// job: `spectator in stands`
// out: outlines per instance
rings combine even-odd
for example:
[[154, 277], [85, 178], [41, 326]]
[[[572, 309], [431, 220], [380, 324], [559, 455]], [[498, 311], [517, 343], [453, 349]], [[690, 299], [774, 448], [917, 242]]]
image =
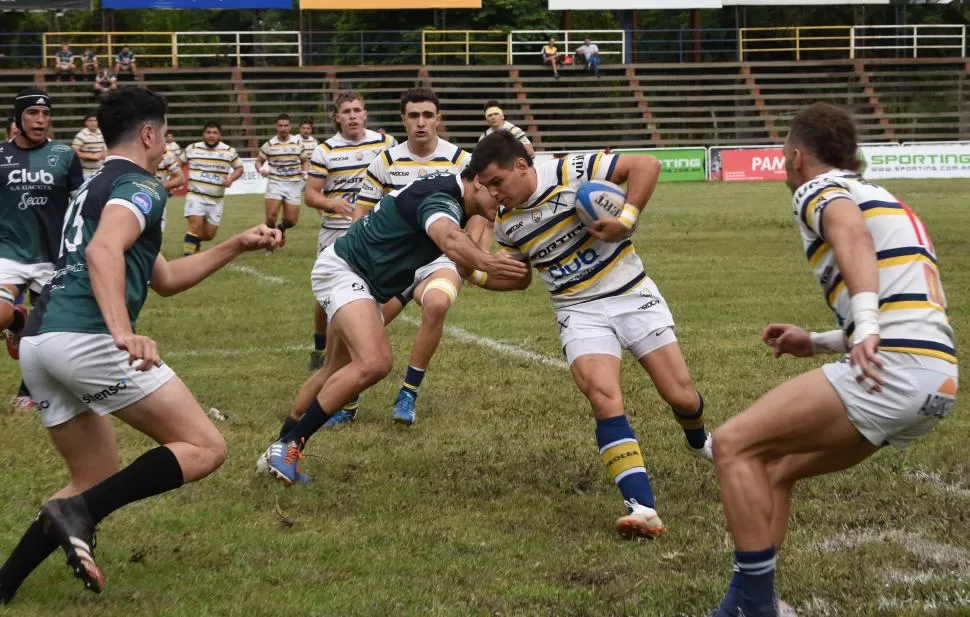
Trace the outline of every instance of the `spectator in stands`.
[[11, 116], [7, 118], [5, 130], [5, 139], [9, 141], [15, 138], [19, 134], [19, 130], [15, 118]]
[[107, 149], [104, 138], [98, 124], [97, 115], [89, 112], [84, 119], [85, 128], [78, 132], [73, 140], [72, 147], [77, 154], [81, 164], [84, 179], [86, 180], [93, 176], [101, 166], [106, 156]]
[[117, 78], [114, 73], [108, 68], [106, 67], [100, 70], [99, 70], [95, 77], [93, 91], [96, 97], [102, 97], [110, 91], [117, 89]]
[[129, 75], [134, 80], [139, 80], [139, 75], [134, 54], [128, 46], [123, 46], [121, 51], [117, 54], [114, 72], [118, 77], [127, 79]]
[[84, 50], [82, 57], [82, 71], [85, 76], [91, 76], [88, 78], [92, 79], [98, 71], [98, 58], [94, 51], [89, 47]]
[[587, 69], [593, 72], [595, 77], [599, 77], [599, 72], [600, 58], [598, 46], [591, 42], [590, 38], [586, 38], [583, 45], [579, 47], [575, 50], [578, 56], [584, 59]]
[[60, 50], [55, 55], [55, 73], [57, 82], [69, 77], [70, 81], [75, 81], [75, 70], [74, 55], [68, 43], [63, 42]]
[[522, 143], [530, 157], [535, 158], [535, 152], [530, 140], [522, 129], [505, 120], [504, 111], [500, 108], [498, 100], [490, 100], [485, 105], [485, 117], [488, 127], [484, 133], [480, 136], [479, 142], [494, 131], [505, 130], [511, 133], [516, 139]]
[[558, 64], [560, 56], [554, 38], [550, 38], [547, 45], [545, 45], [542, 49], [543, 62], [550, 64], [555, 78], [559, 79]]

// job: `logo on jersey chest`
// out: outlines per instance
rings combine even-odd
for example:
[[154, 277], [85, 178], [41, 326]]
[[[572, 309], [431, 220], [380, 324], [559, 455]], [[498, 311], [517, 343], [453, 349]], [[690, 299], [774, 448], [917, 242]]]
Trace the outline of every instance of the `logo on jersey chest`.
[[48, 196], [33, 196], [25, 192], [21, 194], [21, 199], [18, 205], [18, 209], [22, 211], [26, 210], [31, 207], [45, 206], [48, 201]]
[[578, 252], [575, 257], [571, 261], [564, 264], [558, 264], [549, 268], [550, 275], [555, 279], [560, 279], [569, 276], [578, 272], [584, 267], [592, 264], [598, 261], [599, 257], [598, 253], [594, 249], [590, 248]]
[[[396, 177], [408, 177], [410, 172], [406, 171], [394, 171], [390, 171], [390, 175]], [[425, 173], [424, 170], [420, 170], [419, 175], [420, 177], [424, 177]]]
[[47, 161], [49, 165], [54, 166], [58, 163], [59, 159], [59, 157], [55, 155], [51, 155], [47, 157]]
[[44, 184], [49, 186], [54, 184], [54, 176], [46, 170], [29, 171], [24, 169], [17, 169], [9, 172], [7, 179], [7, 187], [13, 184], [28, 183]]
[[541, 221], [542, 217], [542, 215], [541, 211], [537, 209], [533, 211], [531, 215], [533, 223], [537, 224]]

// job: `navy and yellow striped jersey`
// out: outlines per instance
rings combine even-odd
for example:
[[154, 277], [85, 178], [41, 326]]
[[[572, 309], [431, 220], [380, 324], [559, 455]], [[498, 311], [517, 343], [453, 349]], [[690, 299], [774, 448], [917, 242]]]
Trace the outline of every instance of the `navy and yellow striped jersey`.
[[299, 135], [302, 147], [306, 154], [308, 159], [312, 154], [319, 144], [316, 138], [312, 136], [303, 137], [302, 135]]
[[834, 199], [847, 199], [859, 206], [873, 240], [879, 267], [880, 350], [926, 355], [956, 362], [953, 331], [948, 322], [946, 300], [940, 278], [935, 250], [923, 223], [907, 206], [882, 187], [866, 181], [854, 172], [834, 170], [816, 177], [799, 187], [793, 197], [793, 208], [808, 260], [821, 287], [827, 303], [835, 313], [839, 325], [850, 338], [855, 325], [851, 321], [850, 296], [830, 245], [826, 242], [823, 212]]
[[[350, 203], [355, 203], [363, 184], [368, 167], [374, 159], [387, 149], [397, 145], [396, 140], [391, 136], [367, 129], [360, 140], [347, 140], [339, 132], [316, 147], [310, 160], [308, 175], [326, 179], [324, 195], [329, 198], [345, 200]], [[350, 226], [351, 219], [330, 212], [323, 212], [323, 227], [334, 229], [343, 229]]]
[[575, 213], [576, 190], [583, 184], [592, 180], [609, 180], [619, 156], [600, 153], [576, 155], [543, 163], [535, 168], [538, 180], [536, 192], [521, 207], [500, 209], [495, 226], [495, 237], [502, 248], [516, 258], [530, 263], [538, 271], [551, 294], [553, 305], [558, 308], [633, 291], [646, 279], [642, 263], [629, 238], [615, 243], [601, 241], [590, 235]]
[[310, 154], [306, 150], [300, 136], [291, 134], [286, 141], [282, 140], [276, 135], [262, 145], [259, 158], [268, 161], [270, 170], [268, 179], [283, 182], [301, 182], [303, 178], [303, 162], [309, 158]]
[[222, 142], [209, 148], [203, 140], [190, 145], [183, 150], [180, 160], [189, 165], [188, 192], [218, 201], [223, 198], [225, 191], [224, 183], [234, 169], [243, 166], [242, 160], [235, 149]]
[[[518, 141], [524, 145], [531, 145], [531, 142], [524, 131], [520, 128], [507, 121], [505, 121], [503, 125], [499, 130], [504, 130], [510, 132]], [[491, 126], [479, 137], [479, 141], [480, 141], [495, 131]]]
[[459, 147], [438, 137], [438, 143], [433, 153], [426, 157], [418, 157], [409, 150], [407, 141], [385, 151], [371, 162], [367, 170], [364, 183], [358, 195], [357, 203], [363, 204], [366, 208], [371, 208], [378, 203], [383, 196], [404, 187], [414, 181], [437, 172], [450, 172], [459, 173], [465, 168], [470, 160], [470, 155]]

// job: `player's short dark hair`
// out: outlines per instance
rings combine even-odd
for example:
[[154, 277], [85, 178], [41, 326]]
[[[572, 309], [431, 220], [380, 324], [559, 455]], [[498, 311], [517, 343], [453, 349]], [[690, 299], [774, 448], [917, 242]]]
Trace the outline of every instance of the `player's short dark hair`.
[[84, 116], [84, 122], [91, 118], [97, 118], [97, 114], [95, 113], [89, 113]]
[[159, 129], [164, 125], [167, 111], [167, 102], [164, 97], [147, 89], [139, 88], [127, 88], [110, 92], [102, 101], [97, 112], [97, 118], [106, 146], [112, 148], [126, 141], [134, 138], [145, 124], [151, 124]]
[[790, 141], [810, 152], [823, 164], [836, 168], [859, 172], [860, 167], [856, 129], [851, 113], [845, 109], [831, 104], [818, 102], [806, 107], [797, 113], [792, 122], [789, 134]]
[[276, 120], [277, 122], [283, 120], [290, 122], [289, 121], [291, 120], [289, 115], [286, 113], [280, 113], [279, 115], [278, 113]]
[[210, 120], [205, 123], [203, 127], [203, 132], [210, 128], [215, 128], [221, 132], [222, 131], [220, 123], [214, 120]]
[[312, 128], [314, 127], [314, 123], [312, 119], [306, 118], [305, 118], [301, 120], [299, 124], [300, 126], [304, 125], [308, 125]]
[[405, 114], [406, 104], [411, 103], [430, 102], [434, 104], [436, 113], [440, 111], [439, 103], [439, 99], [432, 89], [424, 87], [416, 87], [408, 90], [401, 94], [400, 104], [401, 114]]
[[491, 164], [494, 163], [501, 168], [510, 169], [514, 166], [516, 160], [521, 158], [527, 162], [529, 166], [533, 165], [532, 159], [521, 142], [507, 130], [499, 130], [491, 133], [478, 142], [472, 154], [470, 163], [466, 169], [471, 170], [475, 176], [480, 173]]
[[493, 99], [486, 102], [483, 107], [483, 110], [487, 110], [492, 107], [501, 107], [499, 101]]
[[165, 134], [165, 136], [173, 135], [171, 136], [175, 137], [174, 136], [171, 130], [167, 130]]

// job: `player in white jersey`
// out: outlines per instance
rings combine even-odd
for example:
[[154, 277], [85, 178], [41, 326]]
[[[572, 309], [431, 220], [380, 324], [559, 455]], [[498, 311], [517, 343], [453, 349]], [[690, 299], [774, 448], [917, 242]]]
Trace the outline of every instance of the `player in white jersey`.
[[[185, 175], [182, 170], [179, 158], [174, 155], [167, 149], [165, 154], [154, 175], [162, 184], [170, 197], [173, 191], [185, 184]], [[164, 233], [167, 220], [167, 204], [163, 209], [161, 224], [161, 228]]]
[[99, 128], [96, 114], [88, 114], [84, 118], [85, 128], [78, 132], [73, 140], [72, 147], [77, 154], [81, 163], [83, 176], [85, 180], [89, 179], [100, 167], [105, 157], [107, 150], [103, 136]]
[[[335, 97], [333, 120], [338, 132], [315, 148], [311, 157], [305, 194], [307, 206], [321, 210], [321, 228], [318, 239], [318, 254], [346, 232], [351, 223], [355, 201], [363, 183], [368, 166], [382, 151], [398, 144], [392, 136], [381, 134], [366, 128], [367, 112], [364, 100], [358, 92], [341, 92]], [[315, 371], [322, 368], [326, 346], [327, 319], [324, 311], [316, 301], [314, 307], [314, 348], [310, 355], [308, 370]]]
[[299, 134], [300, 140], [307, 157], [309, 158], [319, 144], [316, 138], [312, 135], [314, 128], [313, 121], [305, 117], [300, 123], [299, 128]]
[[[467, 166], [469, 155], [457, 146], [438, 137], [437, 130], [441, 120], [438, 97], [429, 88], [413, 88], [403, 93], [401, 99], [401, 115], [407, 134], [406, 142], [385, 151], [371, 162], [356, 202], [355, 219], [363, 216], [384, 196], [404, 187], [412, 181], [440, 171], [459, 172]], [[413, 297], [422, 308], [422, 320], [412, 347], [408, 369], [393, 407], [392, 419], [408, 426], [415, 422], [415, 403], [425, 372], [442, 337], [445, 318], [452, 303], [456, 301], [462, 280], [454, 263], [444, 255], [416, 272], [414, 285], [398, 297], [383, 305], [385, 324], [394, 319]]]
[[881, 187], [860, 178], [855, 125], [848, 111], [818, 102], [797, 113], [784, 146], [788, 187], [792, 190], [794, 213], [809, 262], [840, 328], [818, 334], [790, 324], [769, 324], [762, 335], [777, 357], [787, 353], [803, 358], [823, 353], [843, 353], [841, 358], [780, 385], [716, 431], [714, 438], [715, 461], [726, 518], [736, 546], [734, 579], [717, 613], [719, 617], [740, 615], [756, 617], [777, 615], [774, 587], [775, 554], [787, 534], [793, 484], [798, 480], [855, 466], [887, 444], [901, 449], [929, 432], [950, 412], [958, 387], [958, 365], [934, 248], [924, 225], [907, 206]]
[[182, 153], [182, 148], [178, 143], [174, 141], [174, 136], [171, 131], [167, 131], [165, 136], [166, 144], [166, 148], [167, 152], [177, 158], [180, 158]]
[[222, 215], [225, 190], [233, 184], [243, 173], [243, 163], [236, 150], [221, 141], [221, 127], [218, 122], [210, 121], [203, 126], [203, 140], [190, 145], [184, 149], [180, 157], [181, 163], [187, 163], [189, 167], [188, 190], [185, 201], [184, 214], [187, 220], [188, 228], [184, 238], [184, 255], [189, 255], [199, 252], [202, 241], [211, 240], [215, 237]]
[[485, 117], [488, 127], [484, 133], [480, 136], [479, 141], [480, 141], [490, 134], [497, 130], [504, 130], [508, 131], [518, 140], [522, 143], [526, 151], [530, 157], [535, 157], [535, 152], [530, 140], [522, 129], [509, 122], [505, 119], [504, 112], [501, 108], [497, 100], [490, 100], [485, 105], [484, 111]]
[[[629, 512], [615, 523], [618, 532], [625, 537], [656, 537], [665, 531], [655, 509], [654, 497], [638, 443], [625, 415], [621, 386], [621, 351], [627, 348], [647, 372], [683, 430], [691, 453], [710, 459], [710, 437], [704, 426], [704, 401], [694, 386], [674, 332], [674, 320], [655, 283], [648, 277], [630, 239], [632, 228], [657, 184], [660, 162], [648, 155], [577, 154], [534, 167], [523, 146], [510, 132], [498, 131], [481, 140], [473, 153], [469, 169], [504, 207], [496, 218], [495, 238], [507, 253], [534, 266], [549, 290], [559, 328], [560, 341], [577, 386], [589, 400], [596, 420], [596, 437], [601, 457], [619, 488]], [[582, 184], [595, 179], [627, 184], [627, 202], [622, 217], [600, 220], [588, 229], [575, 214], [576, 191]], [[469, 279], [483, 287], [496, 290], [525, 289], [532, 277], [518, 285], [489, 280], [477, 271]]]
[[[295, 226], [298, 222], [305, 176], [310, 155], [305, 149], [300, 137], [291, 133], [291, 121], [288, 114], [282, 113], [277, 116], [276, 126], [277, 134], [262, 145], [258, 153], [258, 164], [261, 175], [268, 177], [268, 181], [265, 196], [265, 224], [270, 227], [277, 227], [284, 235], [286, 230]], [[282, 219], [278, 221], [281, 206], [283, 210]]]

